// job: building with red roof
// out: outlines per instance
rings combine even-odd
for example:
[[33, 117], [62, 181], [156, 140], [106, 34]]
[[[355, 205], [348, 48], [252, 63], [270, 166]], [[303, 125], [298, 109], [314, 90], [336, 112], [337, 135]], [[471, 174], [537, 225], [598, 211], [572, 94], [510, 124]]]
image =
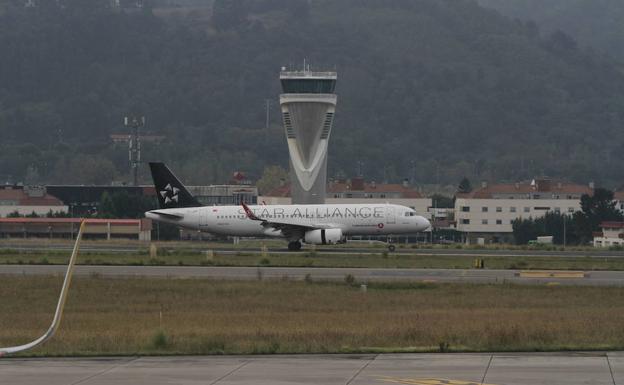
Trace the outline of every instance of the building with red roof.
[[616, 202], [616, 208], [621, 212], [624, 214], [624, 190], [614, 191], [614, 199]]
[[0, 217], [5, 217], [16, 212], [20, 215], [29, 215], [34, 213], [40, 216], [45, 215], [49, 212], [64, 213], [68, 212], [68, 207], [60, 200], [47, 192], [45, 187], [39, 186], [19, 186], [8, 185], [4, 186], [0, 186]]
[[614, 221], [609, 221], [605, 222], [602, 222], [600, 226], [602, 231], [594, 233], [593, 243], [594, 247], [603, 247], [620, 246], [624, 246], [624, 222]]
[[505, 184], [491, 184], [483, 183], [480, 188], [475, 189], [471, 192], [457, 193], [455, 203], [455, 219], [457, 223], [457, 229], [465, 234], [467, 241], [482, 243], [487, 241], [492, 242], [513, 242], [513, 231], [512, 224], [515, 219], [543, 217], [547, 212], [562, 213], [570, 215], [581, 209], [580, 204], [581, 196], [585, 194], [593, 195], [593, 184], [584, 185], [545, 179], [535, 179], [531, 181]]

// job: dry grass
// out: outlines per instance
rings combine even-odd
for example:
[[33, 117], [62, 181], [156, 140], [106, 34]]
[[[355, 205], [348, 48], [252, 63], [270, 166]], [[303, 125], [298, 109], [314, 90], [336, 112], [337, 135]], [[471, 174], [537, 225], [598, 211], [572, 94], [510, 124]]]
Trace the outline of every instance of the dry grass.
[[[134, 354], [305, 353], [318, 352], [470, 350], [474, 351], [588, 349], [622, 349], [624, 344], [624, 291], [618, 288], [435, 284], [372, 284], [365, 293], [347, 284], [279, 281], [265, 282], [232, 282], [201, 280], [143, 279], [105, 279], [93, 277], [76, 279], [70, 293], [64, 321], [58, 334], [48, 343], [32, 352], [37, 355]], [[0, 294], [2, 309], [0, 320], [0, 345], [4, 346], [24, 343], [41, 334], [50, 322], [61, 281], [61, 277], [17, 277], [1, 276]]]

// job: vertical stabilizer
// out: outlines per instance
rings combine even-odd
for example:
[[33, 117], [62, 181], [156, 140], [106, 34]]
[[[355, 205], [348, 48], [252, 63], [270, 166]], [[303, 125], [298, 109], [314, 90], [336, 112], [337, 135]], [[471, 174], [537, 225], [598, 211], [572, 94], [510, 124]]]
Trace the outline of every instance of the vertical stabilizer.
[[159, 203], [159, 208], [164, 209], [170, 208], [191, 207], [197, 207], [202, 206], [197, 200], [173, 174], [165, 164], [160, 162], [150, 162], [149, 164]]

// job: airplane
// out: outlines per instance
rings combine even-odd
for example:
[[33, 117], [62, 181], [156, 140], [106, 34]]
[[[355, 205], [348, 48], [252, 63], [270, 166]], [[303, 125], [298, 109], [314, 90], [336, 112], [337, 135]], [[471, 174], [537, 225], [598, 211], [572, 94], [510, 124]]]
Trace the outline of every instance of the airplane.
[[[288, 250], [297, 251], [302, 248], [302, 241], [307, 244], [326, 245], [346, 242], [346, 236], [363, 235], [384, 235], [413, 234], [430, 228], [430, 222], [425, 218], [416, 214], [415, 210], [401, 205], [382, 203], [354, 204], [269, 205], [248, 205], [243, 202], [236, 206], [202, 206], [173, 174], [163, 162], [149, 162], [150, 167], [159, 202], [159, 209], [149, 211], [145, 213], [146, 218], [177, 225], [184, 228], [226, 236], [255, 237], [282, 237], [288, 241]], [[394, 251], [394, 245], [389, 244], [390, 251]]]

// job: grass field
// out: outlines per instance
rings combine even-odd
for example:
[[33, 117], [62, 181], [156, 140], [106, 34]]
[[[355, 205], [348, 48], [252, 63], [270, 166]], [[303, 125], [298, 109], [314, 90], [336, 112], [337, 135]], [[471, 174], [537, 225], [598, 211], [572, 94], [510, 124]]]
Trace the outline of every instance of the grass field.
[[[624, 289], [608, 287], [568, 287], [444, 284], [373, 284], [363, 293], [356, 284], [335, 283], [272, 281], [234, 282], [202, 280], [142, 279], [107, 279], [91, 277], [76, 279], [69, 295], [65, 317], [58, 334], [49, 342], [30, 353], [36, 355], [167, 354], [214, 354], [421, 351], [486, 351], [586, 349], [623, 349], [624, 344]], [[61, 283], [61, 277], [23, 277], [1, 276], [2, 313], [0, 319], [0, 346], [23, 344], [42, 334], [50, 322]]]
[[[273, 254], [269, 252], [266, 256], [256, 253], [248, 253], [241, 251], [225, 254], [216, 252], [210, 257], [198, 250], [188, 250], [172, 251], [160, 250], [158, 256], [152, 259], [147, 252], [126, 253], [81, 252], [77, 264], [104, 265], [173, 265], [196, 266], [273, 266], [296, 267], [341, 267], [398, 268], [455, 268], [468, 269], [473, 267], [475, 256], [422, 255], [394, 254], [380, 250], [379, 254], [360, 254], [354, 253], [326, 254], [321, 251]], [[612, 258], [528, 256], [484, 256], [485, 267], [491, 269], [544, 269], [567, 270], [624, 270], [624, 258]], [[69, 258], [69, 251], [37, 251], [19, 252], [11, 250], [0, 251], [0, 264], [66, 264]]]

